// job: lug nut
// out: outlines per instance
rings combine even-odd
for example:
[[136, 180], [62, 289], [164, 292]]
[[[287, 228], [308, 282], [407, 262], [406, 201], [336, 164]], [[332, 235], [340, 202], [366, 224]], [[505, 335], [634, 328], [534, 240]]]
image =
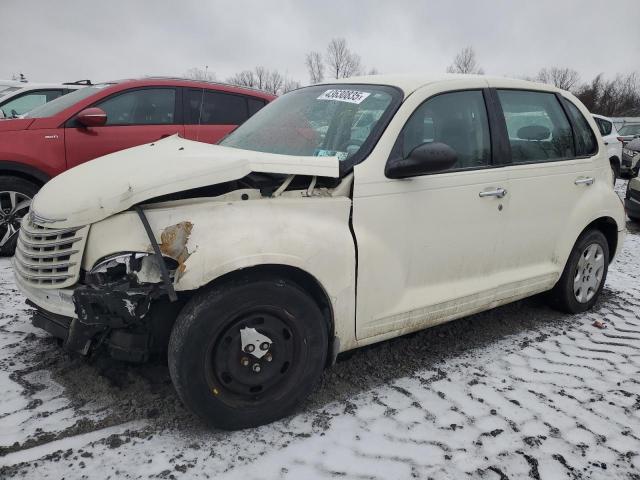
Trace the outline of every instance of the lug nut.
[[261, 342], [260, 348], [262, 351], [266, 351], [268, 350], [270, 346], [269, 343], [265, 342], [263, 342], [262, 344]]
[[245, 367], [247, 367], [249, 364], [249, 359], [246, 357], [242, 357], [241, 360], [241, 365]]
[[247, 346], [246, 344], [245, 350], [246, 352], [251, 353], [255, 350], [255, 346], [252, 344], [248, 344]]
[[254, 363], [252, 367], [253, 372], [258, 373], [260, 372], [261, 368], [259, 364], [258, 363]]
[[271, 353], [267, 353], [265, 356], [265, 360], [268, 362], [271, 362], [273, 358], [272, 359], [272, 355]]

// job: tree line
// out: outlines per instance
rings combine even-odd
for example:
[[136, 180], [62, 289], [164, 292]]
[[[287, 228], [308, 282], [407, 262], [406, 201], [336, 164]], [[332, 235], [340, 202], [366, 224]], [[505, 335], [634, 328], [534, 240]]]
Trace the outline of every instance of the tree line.
[[[640, 78], [637, 72], [626, 74], [618, 74], [612, 78], [607, 78], [601, 73], [590, 81], [583, 82], [578, 72], [571, 68], [553, 66], [541, 69], [535, 77], [520, 76], [521, 78], [554, 85], [559, 88], [570, 91], [580, 99], [591, 112], [613, 117], [640, 116]], [[380, 72], [374, 67], [366, 69], [360, 56], [350, 48], [344, 38], [333, 38], [328, 44], [324, 52], [318, 51], [311, 51], [306, 54], [304, 60], [311, 85], [329, 79], [340, 79], [365, 74], [373, 75]], [[227, 78], [225, 82], [230, 84], [260, 89], [278, 95], [286, 93], [302, 86], [300, 82], [277, 70], [257, 66], [251, 69], [241, 71]], [[474, 74], [485, 74], [484, 70], [479, 63], [476, 53], [472, 46], [467, 46], [455, 55], [452, 62], [445, 70], [449, 73]], [[191, 68], [185, 75], [192, 79], [215, 81], [216, 75], [207, 69]]]

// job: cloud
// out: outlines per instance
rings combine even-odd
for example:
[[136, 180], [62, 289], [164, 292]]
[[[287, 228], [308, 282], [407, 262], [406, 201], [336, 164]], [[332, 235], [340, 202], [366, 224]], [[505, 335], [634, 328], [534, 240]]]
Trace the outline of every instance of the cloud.
[[360, 54], [365, 67], [375, 67], [382, 72], [442, 72], [461, 48], [472, 44], [486, 73], [500, 75], [534, 75], [542, 66], [567, 66], [578, 70], [585, 81], [601, 72], [608, 76], [640, 69], [640, 37], [633, 27], [623, 28], [623, 18], [639, 18], [640, 4], [637, 0], [617, 0], [614, 13], [599, 0], [537, 0], [533, 2], [502, 0], [476, 0], [422, 1], [415, 0], [379, 1], [311, 0], [259, 2], [245, 0], [227, 1], [111, 0], [107, 2], [31, 0], [0, 0], [0, 79], [22, 71], [33, 81], [65, 81], [88, 77], [96, 81], [149, 75], [181, 75], [191, 67], [207, 65], [221, 80], [238, 71], [260, 65], [278, 69], [303, 82], [308, 81], [303, 56], [310, 50], [324, 51], [331, 37], [345, 37], [353, 50]]

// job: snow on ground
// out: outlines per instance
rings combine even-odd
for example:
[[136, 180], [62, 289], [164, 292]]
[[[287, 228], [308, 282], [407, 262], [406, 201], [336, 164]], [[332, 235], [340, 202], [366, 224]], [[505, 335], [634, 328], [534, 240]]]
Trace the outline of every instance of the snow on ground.
[[[208, 431], [182, 407], [172, 388], [166, 367], [159, 365], [132, 366], [100, 358], [89, 360], [66, 354], [55, 341], [29, 324], [29, 309], [14, 287], [9, 261], [0, 259], [0, 478], [159, 478], [292, 479], [333, 477], [386, 479], [427, 478], [640, 479], [640, 228], [629, 223], [629, 233], [622, 252], [612, 267], [602, 299], [588, 314], [569, 316], [550, 310], [539, 297], [530, 299], [357, 351], [326, 372], [321, 385], [297, 415], [267, 426], [239, 432]], [[592, 324], [597, 320], [608, 326], [601, 330]]]

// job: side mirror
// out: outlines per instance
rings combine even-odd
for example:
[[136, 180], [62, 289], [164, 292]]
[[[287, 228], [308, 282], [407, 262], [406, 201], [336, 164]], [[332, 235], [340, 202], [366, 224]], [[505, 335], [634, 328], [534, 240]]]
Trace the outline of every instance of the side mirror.
[[434, 142], [432, 143], [424, 143], [414, 148], [406, 158], [390, 160], [385, 167], [385, 174], [387, 178], [398, 179], [423, 175], [447, 170], [454, 166], [458, 160], [457, 153], [449, 145], [442, 143]]
[[83, 110], [77, 114], [76, 119], [79, 123], [85, 127], [97, 127], [105, 125], [107, 121], [107, 115], [105, 111], [99, 108], [95, 107], [91, 107]]

